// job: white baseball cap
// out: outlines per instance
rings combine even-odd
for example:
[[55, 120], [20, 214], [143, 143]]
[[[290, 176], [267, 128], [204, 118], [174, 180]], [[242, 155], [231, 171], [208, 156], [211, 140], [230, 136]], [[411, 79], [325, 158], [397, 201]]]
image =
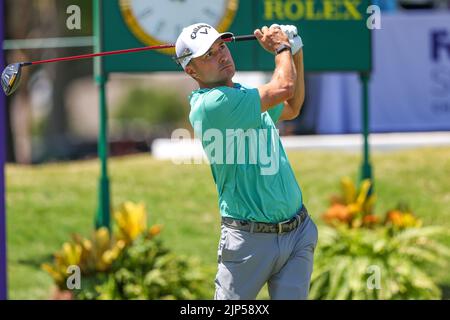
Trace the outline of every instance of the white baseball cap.
[[226, 38], [234, 36], [231, 32], [220, 33], [210, 25], [205, 23], [195, 23], [183, 29], [176, 42], [175, 49], [176, 47], [176, 61], [185, 69], [192, 58], [196, 58], [202, 56], [207, 52], [217, 39], [222, 38]]

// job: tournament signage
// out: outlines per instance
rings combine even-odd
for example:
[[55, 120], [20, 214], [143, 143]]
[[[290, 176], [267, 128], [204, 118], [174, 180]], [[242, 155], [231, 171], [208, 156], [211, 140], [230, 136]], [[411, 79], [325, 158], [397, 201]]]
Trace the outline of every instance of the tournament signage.
[[375, 32], [374, 42], [376, 45], [374, 59], [377, 67], [373, 75], [371, 90], [372, 94], [371, 103], [374, 108], [371, 127], [374, 131], [382, 132], [399, 131], [443, 131], [450, 130], [450, 14], [446, 12], [436, 13], [421, 13], [383, 17], [383, 28]]
[[[255, 27], [276, 23], [283, 24], [293, 24], [297, 26], [304, 42], [305, 66], [306, 71], [371, 71], [371, 34], [367, 26], [368, 15], [366, 11], [371, 1], [349, 0], [265, 0], [263, 1], [254, 1], [257, 11]], [[273, 58], [262, 50], [257, 50], [258, 57], [255, 62], [254, 69], [261, 70], [273, 70], [274, 66]]]
[[362, 6], [364, 1], [338, 0], [325, 0], [321, 1], [307, 0], [264, 0], [264, 18], [268, 20], [278, 19], [296, 21], [301, 19], [306, 20], [354, 20], [359, 21], [364, 19], [364, 14], [365, 10]]
[[[220, 32], [230, 31], [236, 35], [244, 35], [253, 34], [254, 30], [274, 23], [296, 25], [304, 41], [305, 71], [350, 71], [359, 72], [362, 76], [364, 123], [364, 160], [362, 170], [362, 178], [371, 178], [371, 167], [369, 162], [368, 133], [368, 75], [371, 70], [371, 34], [367, 24], [370, 0], [186, 0], [171, 1], [151, 0], [95, 0], [94, 5], [94, 20], [96, 44], [96, 51], [109, 51], [155, 45], [174, 43], [184, 27], [195, 23], [202, 22], [212, 25]], [[145, 73], [159, 71], [181, 71], [180, 67], [170, 58], [175, 55], [175, 49], [156, 52], [144, 52], [106, 57], [96, 60], [95, 67], [96, 80], [99, 86], [100, 123], [99, 130], [99, 155], [101, 162], [101, 175], [99, 183], [99, 205], [96, 220], [96, 227], [109, 226], [109, 210], [110, 206], [109, 181], [107, 170], [108, 147], [106, 85], [108, 73], [123, 72], [127, 73], [138, 72]], [[247, 41], [229, 45], [238, 71], [274, 71], [274, 58], [263, 49], [257, 41]]]
[[[369, 0], [216, 0], [205, 1], [195, 0], [171, 1], [149, 0], [117, 0], [115, 1], [103, 1], [102, 9], [103, 17], [101, 38], [103, 51], [170, 43], [174, 43], [183, 27], [198, 22], [203, 22], [213, 25], [219, 32], [230, 31], [238, 35], [251, 34], [257, 28], [274, 23], [296, 25], [305, 43], [305, 70], [310, 71], [371, 71], [371, 36], [366, 24], [368, 18], [367, 9], [370, 4]], [[140, 72], [163, 71], [180, 71], [179, 67], [169, 57], [174, 54], [173, 48], [165, 51], [136, 53], [104, 58], [104, 72]], [[247, 42], [229, 46], [235, 59], [238, 71], [269, 71], [274, 69], [273, 58], [262, 49], [257, 42]]]

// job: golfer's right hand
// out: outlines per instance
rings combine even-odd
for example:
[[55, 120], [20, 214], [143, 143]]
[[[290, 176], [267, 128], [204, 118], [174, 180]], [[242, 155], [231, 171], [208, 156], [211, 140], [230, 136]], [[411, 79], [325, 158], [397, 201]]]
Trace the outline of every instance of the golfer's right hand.
[[274, 26], [270, 28], [265, 26], [260, 29], [254, 30], [254, 34], [262, 47], [269, 52], [273, 54], [278, 47], [283, 44], [290, 45], [288, 36], [282, 30], [279, 26]]
[[292, 55], [296, 55], [300, 50], [303, 46], [303, 42], [299, 34], [298, 33], [297, 27], [293, 25], [282, 25], [274, 24], [270, 27], [279, 27], [288, 37], [291, 47], [291, 49]]

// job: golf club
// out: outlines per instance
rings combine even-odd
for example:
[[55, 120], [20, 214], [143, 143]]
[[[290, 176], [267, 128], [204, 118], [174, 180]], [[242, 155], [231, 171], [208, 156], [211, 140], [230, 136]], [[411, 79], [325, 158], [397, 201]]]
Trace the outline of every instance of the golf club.
[[[152, 50], [166, 49], [175, 47], [175, 44], [166, 44], [162, 45], [120, 50], [105, 52], [72, 56], [32, 62], [19, 62], [8, 65], [3, 71], [1, 77], [1, 83], [3, 90], [8, 97], [15, 92], [20, 85], [21, 73], [22, 67], [49, 63], [84, 59], [105, 56]], [[223, 39], [226, 42], [235, 42], [252, 40], [256, 40], [255, 35], [246, 35], [242, 36], [232, 36]], [[175, 61], [183, 57], [174, 57]]]

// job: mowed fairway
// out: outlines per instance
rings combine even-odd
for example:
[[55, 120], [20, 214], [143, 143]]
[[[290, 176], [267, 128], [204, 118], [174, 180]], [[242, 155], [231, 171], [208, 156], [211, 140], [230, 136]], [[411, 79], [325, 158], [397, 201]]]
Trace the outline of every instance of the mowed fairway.
[[[40, 267], [41, 263], [51, 261], [53, 253], [75, 232], [87, 236], [91, 232], [96, 209], [99, 166], [98, 161], [83, 161], [30, 167], [13, 165], [6, 167], [9, 282], [9, 297], [13, 299], [47, 299], [51, 296], [52, 280]], [[127, 200], [146, 203], [150, 224], [164, 224], [164, 229], [161, 235], [166, 245], [179, 254], [198, 256], [210, 271], [211, 295], [213, 294], [217, 246], [219, 234], [219, 217], [216, 191], [208, 165], [176, 165], [169, 161], [164, 162], [153, 159], [150, 154], [112, 159], [109, 165], [113, 206], [117, 207], [120, 203]], [[376, 211], [380, 214], [393, 207], [400, 201], [408, 203], [425, 224], [436, 224], [450, 227], [450, 148], [433, 148], [373, 154], [373, 160], [376, 188], [378, 199]], [[347, 175], [355, 179], [358, 175], [361, 158], [358, 153], [304, 151], [288, 153], [289, 158], [304, 194], [304, 201], [316, 222], [322, 224], [320, 217], [328, 205], [329, 195], [339, 192], [339, 179]], [[448, 268], [435, 276], [447, 293], [450, 286], [450, 276]], [[264, 290], [259, 298], [268, 298]], [[445, 242], [450, 246], [450, 238]]]

